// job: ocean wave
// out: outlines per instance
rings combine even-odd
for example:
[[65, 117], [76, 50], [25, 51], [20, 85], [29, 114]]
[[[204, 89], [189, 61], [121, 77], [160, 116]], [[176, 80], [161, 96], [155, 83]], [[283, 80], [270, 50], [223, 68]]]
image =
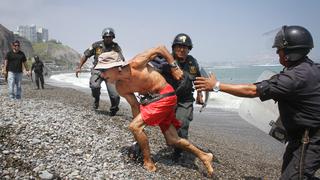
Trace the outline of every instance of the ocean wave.
[[217, 69], [229, 69], [240, 68], [238, 66], [228, 65], [223, 65], [221, 66], [207, 67], [204, 68], [207, 69], [214, 69], [212, 70]]
[[259, 65], [252, 65], [250, 66], [259, 67], [270, 67], [268, 66], [273, 67], [283, 66], [280, 64], [263, 64]]

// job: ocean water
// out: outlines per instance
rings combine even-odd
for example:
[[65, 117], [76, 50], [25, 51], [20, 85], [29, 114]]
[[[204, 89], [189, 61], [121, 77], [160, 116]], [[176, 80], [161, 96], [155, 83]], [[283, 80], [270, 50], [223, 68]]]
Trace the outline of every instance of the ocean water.
[[[264, 71], [272, 71], [276, 73], [280, 72], [282, 69], [282, 65], [262, 65], [260, 66], [225, 66], [205, 67], [205, 71], [214, 73], [219, 81], [226, 83], [254, 83], [258, 78]], [[67, 73], [52, 75], [47, 82], [52, 85], [66, 87], [70, 87], [84, 91], [90, 92], [89, 85], [90, 73], [86, 72], [87, 73], [80, 73], [79, 78], [75, 78], [75, 73]], [[234, 96], [221, 92], [216, 93], [214, 92], [210, 92], [210, 98], [208, 102], [208, 107], [217, 108], [229, 111], [238, 111], [240, 105], [243, 99], [239, 97]], [[101, 89], [103, 99], [108, 99], [106, 86], [102, 82], [102, 91]], [[124, 103], [124, 98], [120, 100]]]

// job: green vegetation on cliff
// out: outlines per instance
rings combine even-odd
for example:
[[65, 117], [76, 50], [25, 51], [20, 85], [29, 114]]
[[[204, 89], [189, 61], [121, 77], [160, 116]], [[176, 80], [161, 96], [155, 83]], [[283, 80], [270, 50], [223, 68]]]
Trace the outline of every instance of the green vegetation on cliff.
[[34, 52], [34, 54], [39, 56], [41, 60], [42, 60], [47, 64], [51, 64], [52, 66], [61, 67], [58, 69], [72, 69], [75, 67], [78, 62], [80, 58], [80, 54], [71, 48], [61, 43], [54, 40], [51, 40], [47, 42], [33, 43], [32, 45]]
[[51, 40], [47, 42], [33, 43], [32, 45], [34, 52], [34, 54], [39, 56], [42, 60], [46, 62], [46, 61], [59, 60], [59, 57], [52, 56], [52, 54], [51, 52], [55, 49], [57, 50], [66, 49], [67, 47], [60, 43], [53, 40]]

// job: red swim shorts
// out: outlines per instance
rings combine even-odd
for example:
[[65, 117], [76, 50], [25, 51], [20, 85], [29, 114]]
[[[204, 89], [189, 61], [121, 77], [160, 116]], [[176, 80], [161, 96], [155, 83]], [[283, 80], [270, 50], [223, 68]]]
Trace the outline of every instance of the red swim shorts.
[[[157, 101], [156, 101], [144, 106], [140, 104], [140, 111], [142, 118], [146, 124], [151, 126], [155, 126], [159, 125], [161, 129], [162, 133], [164, 133], [169, 128], [171, 124], [177, 129], [179, 129], [182, 125], [181, 121], [177, 120], [175, 116], [175, 107], [177, 102], [177, 98], [176, 94], [171, 96], [165, 97]], [[174, 91], [174, 90], [171, 85], [167, 84], [166, 87], [161, 90], [160, 93], [161, 94], [169, 93]]]

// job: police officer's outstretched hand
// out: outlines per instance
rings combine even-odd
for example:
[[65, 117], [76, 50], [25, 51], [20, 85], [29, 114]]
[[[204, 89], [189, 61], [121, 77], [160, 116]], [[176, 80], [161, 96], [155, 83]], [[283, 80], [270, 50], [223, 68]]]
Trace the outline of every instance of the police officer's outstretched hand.
[[78, 79], [78, 75], [81, 71], [81, 68], [77, 68], [76, 71], [76, 76]]
[[194, 81], [195, 87], [198, 91], [213, 91], [213, 89], [217, 82], [216, 76], [212, 73], [209, 76], [209, 78], [201, 77], [196, 77], [196, 80]]

